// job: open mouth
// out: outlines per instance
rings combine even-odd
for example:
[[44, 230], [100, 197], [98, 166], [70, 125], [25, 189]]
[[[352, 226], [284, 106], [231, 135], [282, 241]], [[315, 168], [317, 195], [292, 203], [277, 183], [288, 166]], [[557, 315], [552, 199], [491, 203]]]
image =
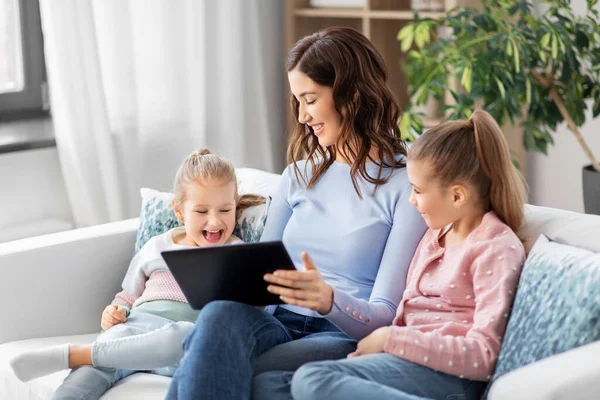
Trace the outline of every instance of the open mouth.
[[208, 230], [203, 230], [202, 233], [205, 240], [210, 243], [218, 243], [221, 239], [223, 235], [223, 230], [210, 231]]
[[324, 127], [324, 123], [319, 124], [313, 125], [312, 124], [313, 133], [317, 136], [319, 136], [322, 132]]

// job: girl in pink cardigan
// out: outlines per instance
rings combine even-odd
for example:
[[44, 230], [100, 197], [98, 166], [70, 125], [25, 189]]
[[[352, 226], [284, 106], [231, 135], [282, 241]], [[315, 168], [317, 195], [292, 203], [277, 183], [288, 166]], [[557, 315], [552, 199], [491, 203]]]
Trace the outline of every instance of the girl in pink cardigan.
[[[525, 188], [522, 178], [512, 164], [507, 143], [497, 123], [486, 111], [476, 111], [468, 121], [450, 121], [428, 131], [415, 142], [408, 155], [407, 171], [413, 190], [410, 201], [421, 213], [429, 228], [417, 249], [408, 272], [407, 285], [392, 326], [381, 327], [359, 342], [357, 349], [346, 360], [309, 363], [302, 367], [293, 375], [291, 391], [294, 399], [393, 399], [450, 398], [479, 399], [494, 370], [525, 255], [524, 248], [515, 233], [522, 223]], [[269, 380], [268, 374], [255, 379]]]

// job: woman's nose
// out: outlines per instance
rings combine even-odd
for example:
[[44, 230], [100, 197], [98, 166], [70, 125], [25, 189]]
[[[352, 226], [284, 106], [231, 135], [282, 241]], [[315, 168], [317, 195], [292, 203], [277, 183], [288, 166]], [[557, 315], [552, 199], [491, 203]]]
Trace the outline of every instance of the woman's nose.
[[302, 124], [306, 124], [311, 118], [309, 114], [307, 113], [302, 105], [299, 105], [298, 110], [298, 122]]

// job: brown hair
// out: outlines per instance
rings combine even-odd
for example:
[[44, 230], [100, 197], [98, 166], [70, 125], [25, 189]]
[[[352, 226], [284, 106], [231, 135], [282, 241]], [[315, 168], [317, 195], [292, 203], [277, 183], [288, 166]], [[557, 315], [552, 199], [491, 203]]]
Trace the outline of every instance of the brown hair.
[[526, 185], [522, 176], [512, 163], [509, 148], [501, 129], [490, 114], [482, 110], [476, 110], [468, 121], [447, 121], [427, 131], [413, 144], [408, 155], [408, 160], [425, 160], [431, 163], [437, 179], [442, 185], [447, 186], [459, 182], [469, 183], [477, 189], [483, 207], [487, 210], [491, 210], [516, 233], [521, 226], [524, 218], [524, 205], [526, 198]]
[[206, 149], [202, 149], [198, 151], [195, 151], [186, 158], [178, 170], [175, 177], [173, 189], [174, 197], [181, 205], [185, 200], [185, 187], [187, 184], [208, 181], [228, 183], [235, 182], [235, 190], [236, 212], [238, 213], [247, 208], [265, 203], [265, 198], [257, 195], [247, 194], [240, 196], [238, 192], [237, 182], [234, 165], [231, 162], [212, 153]]
[[[288, 163], [294, 163], [297, 180], [299, 171], [295, 161], [307, 157], [312, 167], [312, 175], [307, 185], [308, 189], [314, 185], [332, 164], [338, 151], [347, 159], [352, 160], [351, 174], [354, 187], [358, 195], [362, 198], [357, 182], [358, 174], [367, 182], [375, 184], [375, 189], [389, 180], [394, 168], [405, 168], [404, 159], [395, 160], [395, 154], [406, 155], [406, 146], [401, 138], [399, 129], [400, 109], [396, 100], [386, 85], [388, 75], [384, 60], [372, 43], [360, 33], [350, 28], [331, 27], [300, 39], [289, 52], [286, 63], [287, 72], [297, 69], [316, 83], [333, 89], [333, 98], [337, 112], [340, 114], [342, 123], [340, 136], [336, 144], [327, 148], [322, 148], [312, 133], [312, 128], [298, 122], [290, 139], [287, 153]], [[373, 147], [377, 148], [379, 169], [376, 177], [371, 177], [366, 170], [366, 161], [374, 161], [369, 153]], [[299, 114], [299, 102], [292, 94], [291, 105], [297, 122]], [[383, 167], [392, 168], [388, 176], [382, 177]], [[317, 165], [319, 158], [323, 161]]]

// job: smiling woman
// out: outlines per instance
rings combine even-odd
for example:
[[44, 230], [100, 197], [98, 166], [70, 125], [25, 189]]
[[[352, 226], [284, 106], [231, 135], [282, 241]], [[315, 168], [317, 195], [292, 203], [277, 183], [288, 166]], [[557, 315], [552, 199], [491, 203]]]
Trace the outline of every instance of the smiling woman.
[[[340, 136], [341, 124], [341, 115], [337, 112], [333, 96], [333, 89], [330, 87], [318, 85], [304, 73], [296, 69], [289, 72], [288, 76], [292, 93], [297, 103], [298, 111], [298, 122], [306, 126], [318, 139], [319, 145], [326, 148], [334, 145]], [[342, 159], [341, 154], [337, 154], [336, 158]]]
[[[306, 157], [315, 171], [308, 183], [308, 187], [314, 185], [334, 160], [352, 165], [352, 180], [355, 189], [361, 197], [357, 184], [358, 176], [377, 186], [387, 182], [387, 177], [382, 173], [384, 168], [404, 168], [404, 160], [395, 160], [396, 155], [406, 155], [406, 147], [400, 136], [399, 126], [400, 110], [396, 100], [386, 85], [388, 73], [382, 56], [368, 39], [352, 29], [333, 27], [303, 38], [290, 50], [286, 65], [291, 91], [291, 106], [299, 123], [293, 132], [288, 149], [288, 160], [293, 162]], [[380, 160], [377, 176], [373, 177], [366, 172], [365, 162]], [[316, 165], [314, 155], [326, 162]]]
[[290, 373], [308, 361], [342, 358], [356, 349], [356, 342], [383, 325], [390, 325], [404, 289], [407, 270], [415, 249], [425, 230], [425, 225], [420, 215], [409, 203], [410, 189], [405, 168], [406, 150], [398, 129], [399, 107], [387, 87], [387, 72], [381, 55], [362, 34], [348, 28], [330, 28], [301, 39], [290, 51], [286, 65], [292, 96], [292, 106], [298, 121], [288, 148], [289, 165], [283, 173], [280, 184], [273, 196], [261, 241], [282, 241], [299, 271], [276, 271], [265, 276], [270, 292], [279, 295], [285, 305], [268, 307], [264, 310], [233, 302], [211, 302], [204, 307], [184, 345], [186, 355], [171, 384], [168, 399], [207, 399], [290, 398]]

